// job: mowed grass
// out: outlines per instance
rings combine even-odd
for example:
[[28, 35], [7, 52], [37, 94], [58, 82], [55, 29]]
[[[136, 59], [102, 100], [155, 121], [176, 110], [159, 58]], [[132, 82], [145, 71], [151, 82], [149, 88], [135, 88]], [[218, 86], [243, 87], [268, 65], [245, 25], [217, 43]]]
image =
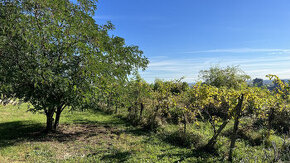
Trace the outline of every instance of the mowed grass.
[[156, 135], [145, 132], [138, 128], [129, 125], [120, 119], [100, 112], [71, 112], [65, 111], [62, 116], [59, 132], [47, 135], [40, 134], [45, 126], [45, 117], [43, 114], [27, 112], [27, 104], [23, 104], [19, 106], [6, 105], [0, 107], [0, 162], [159, 162], [173, 162], [180, 159], [182, 155], [191, 152], [185, 148], [179, 148], [164, 142], [160, 141]]
[[[45, 126], [45, 118], [44, 114], [27, 112], [28, 104], [23, 104], [19, 106], [6, 105], [8, 106], [0, 106], [0, 162], [101, 162], [222, 162], [226, 161], [229, 144], [229, 138], [228, 133], [232, 130], [229, 125], [218, 141], [216, 151], [207, 152], [198, 150], [199, 147], [205, 144], [212, 135], [212, 131], [209, 124], [203, 123], [189, 127], [187, 135], [181, 135], [179, 131], [180, 127], [176, 125], [167, 125], [161, 129], [156, 133], [145, 131], [138, 127], [134, 127], [119, 118], [99, 111], [73, 112], [65, 111], [62, 115], [58, 132], [51, 134], [45, 135], [41, 132]], [[257, 162], [270, 162], [270, 158], [264, 157], [265, 155], [272, 156], [274, 151], [266, 150], [265, 144], [253, 144], [257, 141], [255, 137], [261, 137], [260, 131], [251, 130], [247, 130], [248, 140], [238, 139], [237, 146], [234, 153], [235, 160], [249, 162], [257, 160]], [[270, 137], [279, 144], [283, 141], [279, 136], [273, 135]]]

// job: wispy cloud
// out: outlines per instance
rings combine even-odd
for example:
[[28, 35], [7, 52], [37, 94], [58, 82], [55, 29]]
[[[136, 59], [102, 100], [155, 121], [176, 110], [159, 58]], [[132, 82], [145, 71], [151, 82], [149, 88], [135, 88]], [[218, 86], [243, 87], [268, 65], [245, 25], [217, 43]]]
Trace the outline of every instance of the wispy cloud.
[[237, 48], [233, 49], [216, 49], [204, 50], [196, 51], [184, 52], [189, 54], [196, 53], [246, 53], [263, 52], [280, 53], [290, 53], [290, 49], [268, 49], [260, 48], [262, 49], [256, 48]]
[[[159, 78], [167, 80], [176, 79], [184, 76], [186, 82], [194, 82], [199, 80], [198, 75], [200, 70], [208, 69], [209, 67], [217, 64], [221, 66], [226, 66], [239, 65], [242, 70], [243, 70], [253, 78], [259, 77], [265, 79], [265, 75], [270, 74], [275, 74], [282, 78], [290, 78], [290, 55], [274, 55], [268, 54], [266, 55], [250, 55], [245, 58], [243, 55], [238, 55], [234, 56], [230, 55], [216, 55], [213, 57], [207, 57], [197, 56], [185, 58], [174, 58], [166, 57], [154, 58], [150, 63], [147, 70], [141, 74], [146, 80], [150, 82], [154, 81], [154, 79]], [[271, 50], [267, 49], [267, 51], [275, 51]], [[286, 48], [282, 50], [287, 51]]]

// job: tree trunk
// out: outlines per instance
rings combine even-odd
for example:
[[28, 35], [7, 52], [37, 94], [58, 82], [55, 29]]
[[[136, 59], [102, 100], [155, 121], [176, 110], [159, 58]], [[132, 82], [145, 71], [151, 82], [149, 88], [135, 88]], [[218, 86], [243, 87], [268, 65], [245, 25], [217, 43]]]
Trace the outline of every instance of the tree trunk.
[[61, 111], [57, 110], [54, 124], [53, 129], [54, 130], [56, 131], [59, 124], [59, 122]]
[[183, 129], [184, 135], [186, 133], [187, 125], [187, 118], [185, 113], [183, 111], [183, 121], [184, 125]]
[[139, 118], [141, 122], [142, 118], [144, 107], [143, 103], [141, 101], [140, 106], [140, 115]]
[[138, 119], [138, 103], [136, 101], [134, 109], [134, 121]]
[[274, 118], [275, 114], [275, 110], [276, 109], [272, 108], [271, 107], [268, 119], [268, 130], [271, 130], [272, 126], [272, 123], [275, 117]]
[[237, 136], [238, 127], [239, 123], [239, 120], [241, 116], [242, 109], [242, 105], [244, 97], [243, 93], [239, 99], [239, 102], [236, 108], [236, 112], [235, 119], [234, 123], [233, 134], [231, 138], [231, 141], [230, 148], [228, 161], [232, 162], [233, 161], [232, 159], [233, 149], [234, 149]]
[[154, 114], [152, 119], [151, 120], [151, 130], [152, 130], [156, 127], [154, 126], [156, 121], [157, 113], [159, 109], [159, 106], [156, 106]]
[[45, 132], [47, 133], [52, 131], [53, 127], [53, 123], [54, 119], [53, 120], [54, 110], [56, 109], [53, 108], [51, 108], [46, 111], [46, 116], [47, 120], [46, 123], [46, 127]]
[[268, 139], [271, 134], [272, 124], [275, 117], [275, 109], [273, 108], [271, 108], [269, 112], [268, 123], [268, 124], [267, 128], [268, 126], [267, 130], [268, 128], [266, 138]]
[[58, 127], [60, 118], [60, 116], [64, 108], [64, 105], [62, 105], [58, 107], [56, 113], [55, 122], [54, 123], [53, 130], [55, 130], [56, 131]]
[[115, 114], [118, 114], [118, 106], [116, 104], [115, 109]]
[[207, 149], [212, 149], [216, 143], [216, 141], [219, 135], [226, 126], [228, 124], [229, 120], [225, 120], [221, 126], [219, 128], [212, 138], [211, 138], [205, 147]]

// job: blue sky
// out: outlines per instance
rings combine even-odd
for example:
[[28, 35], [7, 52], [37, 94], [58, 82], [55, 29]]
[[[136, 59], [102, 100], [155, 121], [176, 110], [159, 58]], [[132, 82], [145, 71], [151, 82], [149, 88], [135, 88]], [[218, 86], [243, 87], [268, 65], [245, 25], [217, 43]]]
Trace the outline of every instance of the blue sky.
[[149, 82], [153, 81], [157, 78], [168, 80], [179, 78], [184, 76], [186, 82], [194, 82], [198, 80], [198, 72], [213, 65], [219, 64], [220, 66], [237, 65], [253, 78], [257, 77], [265, 79], [265, 75], [270, 73], [275, 74], [282, 78], [290, 78], [290, 0], [99, 0], [98, 9], [94, 18], [99, 23], [103, 24], [110, 20], [116, 27], [112, 34], [125, 38], [127, 45], [137, 45], [144, 51], [144, 55], [149, 58], [150, 63], [146, 71], [141, 73], [142, 77]]

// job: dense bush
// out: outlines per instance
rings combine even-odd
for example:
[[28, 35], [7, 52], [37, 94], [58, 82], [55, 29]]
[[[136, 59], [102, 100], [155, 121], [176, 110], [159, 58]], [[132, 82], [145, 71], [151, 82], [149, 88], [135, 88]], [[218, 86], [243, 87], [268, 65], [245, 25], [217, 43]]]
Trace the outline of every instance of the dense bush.
[[[213, 135], [204, 146], [199, 148], [208, 149], [216, 148], [218, 140], [222, 133], [230, 139], [230, 145], [229, 160], [232, 160], [236, 139], [244, 139], [253, 145], [270, 144], [269, 147], [273, 147], [270, 138], [273, 131], [282, 134], [289, 129], [289, 93], [289, 86], [284, 83], [277, 77], [273, 75], [269, 77], [279, 84], [276, 90], [271, 91], [265, 88], [251, 87], [247, 85], [245, 81], [241, 80], [240, 84], [234, 87], [209, 85], [210, 84], [198, 82], [190, 87], [180, 80], [167, 81], [157, 80], [152, 84], [148, 84], [138, 75], [124, 85], [124, 89], [119, 96], [110, 97], [114, 102], [114, 98], [122, 98], [127, 104], [117, 113], [130, 120], [133, 124], [140, 125], [149, 130], [155, 131], [159, 128], [168, 124], [176, 124], [182, 126], [181, 130], [168, 134], [166, 140], [176, 139], [179, 143], [179, 145], [189, 147], [190, 143], [198, 143], [193, 140], [194, 135], [188, 133], [188, 127], [194, 125], [198, 125], [205, 122], [210, 124]], [[245, 121], [248, 121], [248, 127], [244, 126]], [[111, 106], [111, 110], [114, 110], [114, 106]], [[260, 134], [255, 131], [261, 130]]]

